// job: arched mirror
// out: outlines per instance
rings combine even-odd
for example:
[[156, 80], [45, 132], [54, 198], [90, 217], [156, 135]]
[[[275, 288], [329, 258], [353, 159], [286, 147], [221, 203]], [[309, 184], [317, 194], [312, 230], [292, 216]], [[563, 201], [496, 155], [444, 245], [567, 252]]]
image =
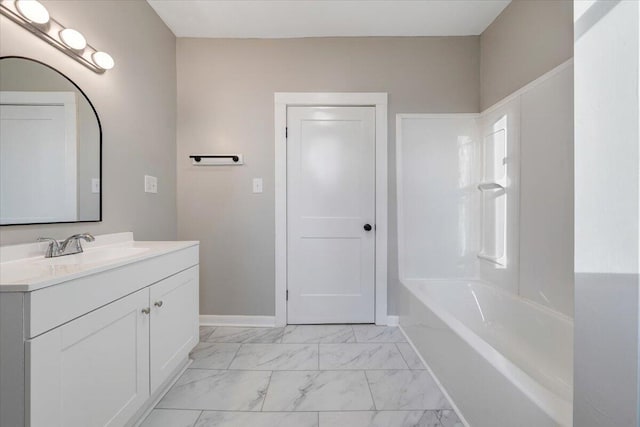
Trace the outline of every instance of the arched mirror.
[[72, 81], [54, 68], [34, 60], [18, 57], [1, 57], [0, 65], [0, 225], [84, 222], [101, 221], [101, 125], [95, 109], [83, 91]]

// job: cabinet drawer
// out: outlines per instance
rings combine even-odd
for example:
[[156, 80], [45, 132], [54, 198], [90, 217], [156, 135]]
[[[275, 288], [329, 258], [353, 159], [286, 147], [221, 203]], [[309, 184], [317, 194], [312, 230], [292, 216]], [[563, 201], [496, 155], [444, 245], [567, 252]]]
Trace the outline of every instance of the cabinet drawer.
[[199, 270], [196, 266], [170, 277], [155, 284], [149, 288], [151, 315], [150, 340], [150, 380], [151, 394], [155, 391], [184, 360], [197, 343], [199, 338], [199, 297]]

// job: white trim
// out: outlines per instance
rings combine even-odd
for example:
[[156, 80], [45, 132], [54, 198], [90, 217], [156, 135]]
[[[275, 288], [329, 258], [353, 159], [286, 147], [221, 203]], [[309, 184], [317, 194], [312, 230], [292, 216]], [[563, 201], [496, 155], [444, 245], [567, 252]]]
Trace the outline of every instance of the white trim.
[[275, 104], [314, 106], [370, 106], [387, 105], [388, 99], [387, 93], [335, 92], [320, 93], [308, 92], [278, 92], [274, 94]]
[[394, 327], [398, 327], [399, 325], [399, 316], [395, 315], [388, 315], [387, 318], [387, 326]]
[[276, 282], [275, 297], [275, 326], [283, 326], [287, 324], [286, 305], [287, 275], [287, 224], [286, 148], [285, 129], [287, 125], [287, 106], [376, 106], [376, 224], [375, 323], [379, 325], [387, 325], [387, 243], [388, 225], [387, 201], [388, 171], [387, 130], [388, 124], [387, 109], [388, 97], [387, 93], [274, 93], [275, 121], [275, 278]]
[[249, 327], [275, 327], [275, 316], [247, 316], [225, 315], [200, 315], [199, 317], [201, 326], [226, 326]]
[[396, 211], [397, 215], [396, 222], [397, 244], [398, 279], [400, 280], [405, 276], [403, 256], [405, 252], [404, 247], [404, 221], [401, 221], [404, 217], [403, 200], [404, 202], [403, 181], [403, 172], [402, 143], [403, 139], [402, 134], [402, 120], [409, 118], [422, 118], [416, 114], [396, 114], [396, 137], [395, 141], [396, 147]]
[[465, 427], [470, 427], [470, 425], [464, 417], [459, 409], [447, 391], [439, 380], [436, 376], [431, 368], [419, 352], [417, 348], [404, 330], [402, 325], [398, 325], [399, 328], [406, 340], [420, 360], [426, 368], [426, 369], [434, 380], [441, 391]]

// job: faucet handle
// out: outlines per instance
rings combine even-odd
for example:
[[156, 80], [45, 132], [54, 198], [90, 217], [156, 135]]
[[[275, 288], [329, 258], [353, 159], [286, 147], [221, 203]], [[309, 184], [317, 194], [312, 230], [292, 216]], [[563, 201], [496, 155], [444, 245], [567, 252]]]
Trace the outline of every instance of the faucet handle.
[[82, 247], [80, 243], [81, 239], [91, 243], [95, 240], [94, 236], [89, 233], [84, 233], [80, 234], [75, 234], [69, 237], [61, 243], [60, 251], [65, 252], [67, 247], [71, 242], [75, 243], [77, 252], [82, 252]]
[[37, 238], [38, 243], [39, 242], [49, 242], [45, 255], [46, 258], [50, 258], [52, 257], [60, 251], [60, 244], [58, 240], [53, 238], [45, 237], [41, 237]]
[[46, 237], [38, 237], [37, 240], [37, 242], [50, 242], [51, 245], [57, 246], [59, 243], [57, 239]]

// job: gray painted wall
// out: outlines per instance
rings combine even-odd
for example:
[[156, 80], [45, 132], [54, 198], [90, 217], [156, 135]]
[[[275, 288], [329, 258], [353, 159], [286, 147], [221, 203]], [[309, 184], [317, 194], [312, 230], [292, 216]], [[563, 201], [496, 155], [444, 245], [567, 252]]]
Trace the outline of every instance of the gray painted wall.
[[481, 105], [483, 110], [569, 59], [573, 56], [573, 4], [571, 0], [513, 0], [481, 35], [481, 60], [480, 71]]
[[[329, 38], [276, 40], [178, 39], [178, 239], [201, 239], [201, 313], [220, 315], [274, 315], [274, 117], [273, 92], [323, 92], [336, 91], [389, 92], [389, 312], [395, 312], [395, 286], [397, 282], [397, 256], [395, 174], [395, 113], [477, 112], [479, 108], [479, 37], [421, 38]], [[239, 167], [191, 167], [188, 154], [243, 153], [247, 164]], [[264, 194], [251, 194], [251, 181], [255, 176], [264, 178]]]
[[[55, 19], [82, 32], [91, 45], [110, 53], [116, 61], [115, 68], [102, 75], [98, 75], [4, 17], [0, 17], [0, 56], [11, 55], [25, 56], [45, 62], [68, 76], [85, 91], [97, 110], [103, 126], [103, 223], [0, 227], [0, 244], [31, 242], [38, 236], [65, 237], [73, 233], [86, 231], [97, 234], [124, 231], [134, 231], [136, 239], [176, 239], [175, 139], [176, 131], [176, 38], [144, 0], [126, 1], [44, 1], [45, 5]], [[145, 174], [158, 176], [159, 194], [152, 195], [143, 193], [143, 178]]]

